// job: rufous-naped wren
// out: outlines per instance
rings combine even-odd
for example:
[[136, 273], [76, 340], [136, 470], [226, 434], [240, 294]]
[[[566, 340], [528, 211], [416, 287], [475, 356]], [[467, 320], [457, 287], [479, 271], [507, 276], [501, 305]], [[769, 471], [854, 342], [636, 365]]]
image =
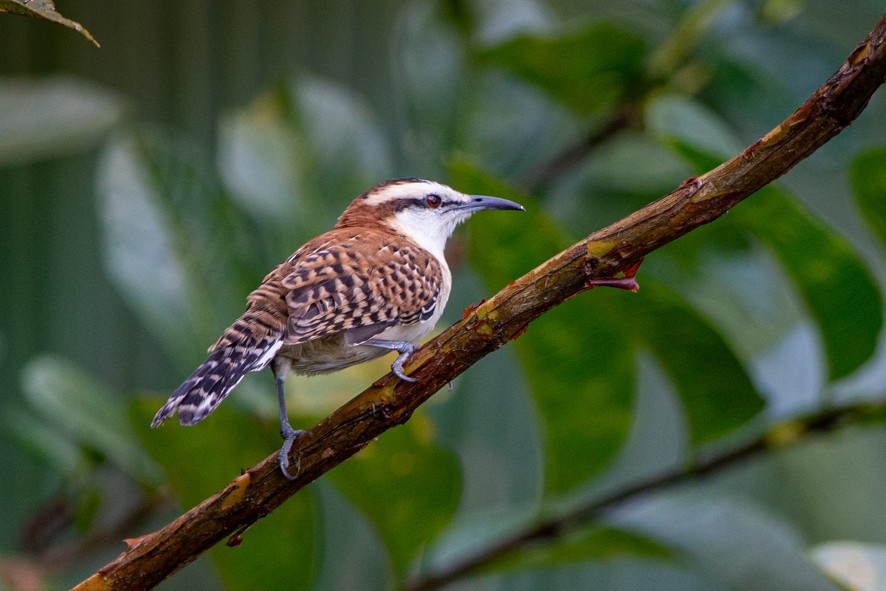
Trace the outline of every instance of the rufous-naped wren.
[[444, 245], [458, 224], [480, 210], [524, 210], [521, 205], [502, 198], [464, 194], [437, 182], [410, 178], [384, 182], [357, 197], [345, 210], [332, 230], [309, 241], [265, 277], [260, 286], [249, 295], [247, 309], [209, 349], [210, 356], [181, 384], [155, 416], [150, 426], [157, 427], [177, 411], [181, 425], [193, 425], [208, 416], [238, 384], [246, 373], [270, 366], [275, 377], [280, 417], [280, 429], [284, 442], [278, 458], [284, 476], [294, 478], [288, 470], [290, 448], [301, 433], [288, 422], [283, 385], [289, 370], [307, 376], [335, 371], [382, 356], [391, 350], [400, 353], [392, 365], [392, 372], [403, 381], [416, 381], [404, 374], [404, 364], [441, 317], [451, 290], [451, 273], [444, 256]]

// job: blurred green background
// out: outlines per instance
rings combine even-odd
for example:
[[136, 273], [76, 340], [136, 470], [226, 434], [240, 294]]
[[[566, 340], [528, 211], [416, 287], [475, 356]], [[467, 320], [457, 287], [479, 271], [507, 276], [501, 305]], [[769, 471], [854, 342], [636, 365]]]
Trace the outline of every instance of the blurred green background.
[[[197, 363], [264, 274], [306, 240], [329, 228], [350, 199], [381, 180], [403, 176], [434, 178], [464, 191], [513, 197], [526, 205], [526, 215], [479, 215], [451, 241], [455, 285], [444, 323], [581, 236], [620, 218], [743, 149], [785, 118], [840, 65], [883, 14], [879, 0], [583, 0], [324, 2], [123, 2], [66, 0], [57, 9], [90, 29], [101, 50], [62, 26], [0, 13], [0, 452], [5, 468], [0, 503], [0, 589], [56, 589], [73, 585], [122, 551], [122, 541], [158, 528], [279, 447], [271, 375], [250, 375], [221, 409], [197, 427], [146, 428], [155, 410]], [[520, 340], [477, 364], [412, 418], [250, 529], [239, 548], [218, 547], [161, 585], [168, 589], [381, 589], [417, 583], [541, 516], [618, 493], [644, 477], [689, 466], [702, 453], [722, 453], [776, 424], [780, 442], [803, 437], [803, 414], [848, 405], [883, 406], [886, 365], [881, 339], [886, 262], [886, 104], [882, 89], [857, 122], [785, 177], [725, 216], [649, 257], [640, 270], [640, 294], [598, 289], [570, 301], [533, 324]], [[599, 518], [455, 582], [452, 589], [886, 590], [886, 437], [876, 419], [759, 453], [747, 463], [619, 505]], [[286, 381], [293, 425], [308, 426], [387, 371], [392, 357], [330, 376]]]

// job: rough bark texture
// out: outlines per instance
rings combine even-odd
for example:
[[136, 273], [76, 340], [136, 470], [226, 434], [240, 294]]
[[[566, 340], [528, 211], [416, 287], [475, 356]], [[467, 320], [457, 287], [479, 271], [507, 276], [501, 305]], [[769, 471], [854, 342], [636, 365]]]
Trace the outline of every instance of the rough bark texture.
[[223, 539], [244, 531], [310, 482], [359, 451], [381, 433], [406, 421], [420, 404], [479, 359], [520, 335], [528, 324], [543, 313], [587, 289], [591, 280], [612, 278], [636, 265], [643, 257], [701, 225], [712, 221], [765, 185], [781, 176], [853, 121], [886, 77], [886, 14], [867, 38], [859, 44], [839, 70], [785, 121], [740, 154], [706, 174], [684, 181], [677, 189], [622, 220], [585, 238], [510, 284], [492, 298], [465, 314], [465, 318], [420, 349], [406, 369], [420, 381], [408, 384], [387, 375], [306, 433], [301, 441], [298, 457], [292, 457], [292, 464], [300, 466], [297, 480], [289, 482], [280, 473], [276, 453], [236, 478], [220, 491], [161, 529], [128, 542], [129, 548], [74, 589], [145, 589], [153, 587]]

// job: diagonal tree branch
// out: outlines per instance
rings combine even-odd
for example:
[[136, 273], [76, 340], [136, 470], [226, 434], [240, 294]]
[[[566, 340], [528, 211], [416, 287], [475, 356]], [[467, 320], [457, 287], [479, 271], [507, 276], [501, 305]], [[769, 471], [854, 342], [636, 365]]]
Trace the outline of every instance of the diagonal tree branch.
[[519, 336], [530, 322], [562, 302], [588, 289], [592, 279], [612, 278], [636, 265], [643, 257], [701, 225], [709, 223], [765, 185], [781, 176], [852, 122], [886, 78], [886, 14], [871, 34], [855, 48], [841, 68], [785, 121], [740, 154], [706, 174], [684, 181], [676, 190], [616, 223], [594, 233], [508, 285], [491, 299], [465, 314], [465, 318], [422, 348], [410, 361], [409, 373], [420, 380], [416, 383], [405, 383], [387, 375], [305, 433], [293, 463], [300, 467], [297, 479], [289, 483], [279, 472], [276, 453], [233, 480], [220, 491], [161, 529], [128, 542], [129, 548], [74, 589], [145, 589], [153, 587], [229, 535], [235, 544], [240, 534], [309, 483], [357, 452], [386, 430], [407, 421], [413, 411], [439, 389], [479, 359]]

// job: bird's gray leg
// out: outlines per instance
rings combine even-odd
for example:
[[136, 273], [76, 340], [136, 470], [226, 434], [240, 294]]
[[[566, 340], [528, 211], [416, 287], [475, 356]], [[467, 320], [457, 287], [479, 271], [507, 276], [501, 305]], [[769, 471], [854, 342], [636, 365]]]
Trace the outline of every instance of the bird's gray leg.
[[401, 380], [414, 383], [419, 380], [406, 376], [403, 372], [403, 365], [414, 352], [419, 348], [416, 344], [409, 342], [378, 339], [370, 339], [360, 344], [373, 346], [386, 349], [398, 351], [400, 354], [391, 367], [393, 373]]
[[279, 453], [279, 463], [281, 471], [288, 480], [293, 480], [297, 477], [298, 471], [298, 465], [296, 475], [290, 474], [288, 470], [289, 464], [289, 454], [293, 444], [304, 432], [303, 430], [297, 430], [292, 427], [289, 422], [286, 410], [284, 388], [284, 382], [289, 370], [290, 364], [284, 361], [279, 362], [275, 359], [272, 363], [272, 369], [274, 373], [277, 390], [280, 419], [280, 433], [284, 441], [283, 445]]

